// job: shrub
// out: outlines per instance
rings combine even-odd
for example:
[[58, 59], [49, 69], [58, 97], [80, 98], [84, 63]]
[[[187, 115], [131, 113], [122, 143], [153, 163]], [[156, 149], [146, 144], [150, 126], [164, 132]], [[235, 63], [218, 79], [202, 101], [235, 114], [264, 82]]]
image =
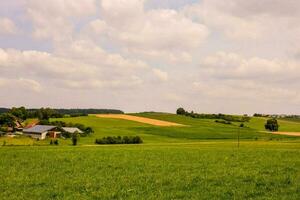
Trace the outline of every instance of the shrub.
[[143, 143], [142, 139], [138, 136], [124, 136], [123, 138], [120, 136], [117, 137], [113, 136], [107, 136], [109, 137], [104, 137], [101, 139], [96, 139], [95, 142], [97, 144], [139, 144]]
[[59, 143], [57, 139], [55, 140], [54, 141], [54, 145], [59, 145]]

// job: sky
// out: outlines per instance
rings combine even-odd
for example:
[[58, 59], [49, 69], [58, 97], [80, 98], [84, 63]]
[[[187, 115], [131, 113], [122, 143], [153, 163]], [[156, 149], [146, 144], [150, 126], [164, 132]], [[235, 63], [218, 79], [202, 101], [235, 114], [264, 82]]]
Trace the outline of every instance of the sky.
[[222, 113], [251, 114], [255, 113], [300, 114], [300, 0], [228, 0], [224, 1], [216, 0], [45, 0], [0, 0], [0, 107], [24, 106], [32, 108], [44, 107], [63, 108], [113, 108], [131, 112], [151, 111], [174, 112], [179, 107], [201, 113]]

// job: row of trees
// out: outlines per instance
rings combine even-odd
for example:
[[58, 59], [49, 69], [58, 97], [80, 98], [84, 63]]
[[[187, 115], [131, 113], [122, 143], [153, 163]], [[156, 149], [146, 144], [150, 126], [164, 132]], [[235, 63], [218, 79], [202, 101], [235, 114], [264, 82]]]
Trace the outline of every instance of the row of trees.
[[14, 107], [7, 112], [10, 113], [19, 119], [24, 120], [25, 120], [28, 118], [37, 118], [41, 120], [46, 120], [50, 118], [60, 118], [64, 116], [64, 115], [60, 113], [53, 109], [49, 108], [31, 109], [27, 109], [24, 107]]
[[202, 114], [194, 113], [193, 111], [189, 112], [187, 111], [183, 108], [178, 108], [176, 112], [179, 115], [183, 115], [188, 116], [193, 118], [210, 119], [220, 119], [231, 122], [246, 122], [250, 121], [251, 118], [245, 115], [246, 116], [236, 116], [232, 115], [218, 114]]

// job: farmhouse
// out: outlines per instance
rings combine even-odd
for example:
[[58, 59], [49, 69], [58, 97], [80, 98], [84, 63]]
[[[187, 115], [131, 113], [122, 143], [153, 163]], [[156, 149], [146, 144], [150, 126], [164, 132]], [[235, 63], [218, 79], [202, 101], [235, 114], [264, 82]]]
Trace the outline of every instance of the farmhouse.
[[48, 134], [49, 137], [56, 138], [60, 133], [61, 132], [57, 132], [57, 128], [56, 126], [42, 125], [37, 125], [30, 128], [24, 129], [23, 130], [23, 134], [26, 135], [31, 136], [33, 138], [37, 139], [41, 139], [41, 140], [45, 139]]
[[62, 131], [73, 134], [73, 133], [78, 132], [80, 134], [84, 133], [79, 129], [75, 127], [62, 127]]

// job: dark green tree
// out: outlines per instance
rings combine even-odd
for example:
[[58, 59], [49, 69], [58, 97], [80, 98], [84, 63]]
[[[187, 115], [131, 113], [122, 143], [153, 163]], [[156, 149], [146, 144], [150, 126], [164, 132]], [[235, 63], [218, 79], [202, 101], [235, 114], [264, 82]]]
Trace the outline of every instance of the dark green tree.
[[179, 115], [185, 115], [186, 114], [186, 110], [185, 112], [184, 108], [178, 108], [176, 112], [178, 116]]
[[16, 125], [16, 117], [10, 113], [4, 113], [0, 115], [0, 125], [14, 128]]
[[272, 119], [268, 119], [266, 124], [265, 125], [265, 129], [271, 131], [278, 131], [279, 127], [278, 121], [274, 118]]
[[27, 109], [26, 111], [25, 107], [18, 107], [20, 108], [13, 107], [10, 111], [11, 114], [18, 118], [23, 120], [27, 119]]

